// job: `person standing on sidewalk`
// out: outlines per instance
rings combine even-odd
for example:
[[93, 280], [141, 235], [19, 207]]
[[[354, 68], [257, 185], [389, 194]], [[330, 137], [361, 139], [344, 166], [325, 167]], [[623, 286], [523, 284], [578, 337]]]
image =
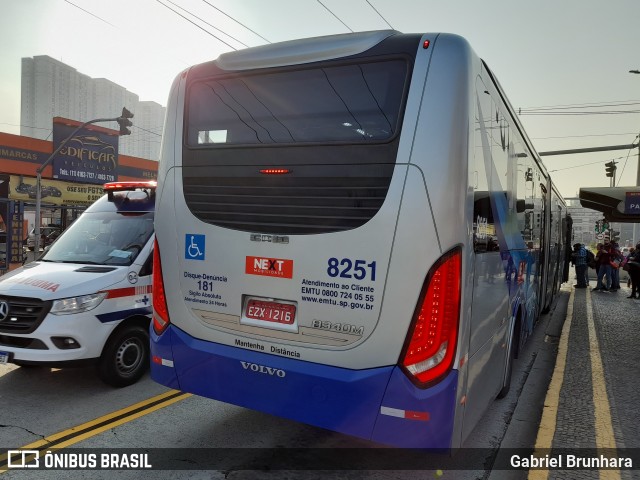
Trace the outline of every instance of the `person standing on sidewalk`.
[[619, 249], [619, 245], [615, 242], [611, 242], [610, 247], [610, 258], [612, 279], [611, 284], [611, 290], [614, 291], [620, 290], [620, 282], [619, 267], [624, 257]]
[[634, 253], [629, 255], [627, 262], [627, 264], [629, 267], [629, 273], [631, 280], [631, 294], [628, 298], [640, 298], [640, 243], [638, 243], [635, 248]]
[[626, 265], [626, 264], [631, 257], [633, 257], [635, 251], [635, 247], [630, 247], [628, 252], [622, 264], [623, 268], [627, 273], [627, 287], [630, 288], [631, 286], [631, 277], [629, 271], [630, 267]]
[[[598, 252], [596, 253], [597, 271], [597, 284], [593, 291], [610, 291], [611, 285], [611, 277], [610, 252], [609, 254], [610, 246], [607, 241], [604, 245], [598, 245]], [[603, 283], [603, 279], [606, 275], [606, 288]]]
[[587, 261], [587, 256], [586, 249], [581, 243], [576, 243], [573, 247], [572, 260], [571, 260], [575, 267], [576, 281], [578, 282], [573, 286], [576, 288], [585, 288], [588, 286], [587, 279], [587, 268], [588, 270]]

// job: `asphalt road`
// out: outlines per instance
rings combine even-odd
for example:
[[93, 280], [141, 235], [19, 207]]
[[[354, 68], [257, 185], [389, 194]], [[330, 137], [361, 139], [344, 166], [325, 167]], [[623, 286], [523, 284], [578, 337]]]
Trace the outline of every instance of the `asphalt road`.
[[[155, 409], [142, 406], [135, 415], [123, 414], [123, 409], [170, 391], [145, 377], [138, 384], [122, 389], [114, 389], [103, 384], [90, 367], [74, 369], [24, 368], [9, 364], [0, 366], [0, 445], [9, 448], [17, 448], [39, 442], [60, 432], [72, 438], [67, 448], [123, 448], [143, 452], [153, 449], [167, 449], [167, 455], [179, 456], [181, 449], [227, 449], [246, 448], [249, 456], [236, 467], [226, 465], [225, 469], [198, 470], [198, 465], [188, 464], [175, 457], [175, 468], [191, 468], [187, 470], [163, 471], [127, 471], [118, 473], [119, 478], [221, 478], [242, 479], [265, 478], [346, 478], [403, 479], [450, 478], [473, 480], [489, 478], [493, 457], [501, 446], [516, 447], [531, 441], [536, 432], [540, 409], [553, 364], [553, 348], [544, 342], [545, 332], [554, 319], [564, 316], [562, 297], [558, 308], [543, 318], [532, 339], [516, 363], [511, 391], [506, 398], [494, 402], [465, 445], [469, 452], [482, 452], [475, 469], [454, 472], [435, 467], [429, 471], [399, 470], [354, 470], [347, 472], [316, 470], [289, 471], [275, 470], [250, 470], [246, 467], [269, 462], [261, 457], [277, 448], [368, 448], [368, 443], [342, 435], [196, 396], [181, 395]], [[32, 478], [112, 478], [114, 471], [41, 471], [11, 470], [4, 474], [5, 479]], [[543, 365], [534, 361], [542, 350], [547, 350], [550, 361]], [[83, 425], [89, 431], [79, 436], [71, 429]], [[120, 423], [110, 423], [114, 413], [124, 417]], [[444, 468], [447, 458], [436, 456], [432, 458], [436, 465], [441, 457]], [[106, 427], [100, 431], [94, 424], [106, 422]]]

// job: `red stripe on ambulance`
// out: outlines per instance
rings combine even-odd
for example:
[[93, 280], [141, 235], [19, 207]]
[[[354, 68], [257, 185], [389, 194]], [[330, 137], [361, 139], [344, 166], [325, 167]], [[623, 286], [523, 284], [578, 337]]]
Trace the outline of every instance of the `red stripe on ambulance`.
[[121, 288], [117, 289], [107, 290], [107, 298], [118, 298], [137, 295], [143, 295], [152, 292], [152, 285], [143, 285], [141, 286], [129, 287]]

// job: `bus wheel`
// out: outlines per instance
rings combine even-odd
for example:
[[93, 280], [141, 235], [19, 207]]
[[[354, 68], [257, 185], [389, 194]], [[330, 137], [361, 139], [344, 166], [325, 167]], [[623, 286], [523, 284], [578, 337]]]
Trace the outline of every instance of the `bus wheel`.
[[139, 325], [129, 325], [117, 330], [109, 339], [98, 362], [98, 376], [106, 383], [115, 387], [122, 387], [130, 385], [138, 381], [149, 367], [149, 339], [147, 331]]
[[509, 349], [507, 353], [508, 357], [507, 360], [507, 364], [505, 370], [505, 374], [502, 387], [495, 398], [500, 399], [505, 398], [509, 391], [511, 383], [513, 366], [515, 357], [516, 349], [516, 341], [515, 326], [514, 331], [511, 336]]

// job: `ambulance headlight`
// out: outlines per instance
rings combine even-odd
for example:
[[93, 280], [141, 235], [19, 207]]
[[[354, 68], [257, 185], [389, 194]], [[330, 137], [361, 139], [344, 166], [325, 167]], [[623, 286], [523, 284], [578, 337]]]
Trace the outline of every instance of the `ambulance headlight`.
[[51, 314], [60, 315], [73, 314], [88, 311], [98, 306], [106, 296], [108, 292], [103, 292], [94, 294], [55, 300], [50, 311]]

